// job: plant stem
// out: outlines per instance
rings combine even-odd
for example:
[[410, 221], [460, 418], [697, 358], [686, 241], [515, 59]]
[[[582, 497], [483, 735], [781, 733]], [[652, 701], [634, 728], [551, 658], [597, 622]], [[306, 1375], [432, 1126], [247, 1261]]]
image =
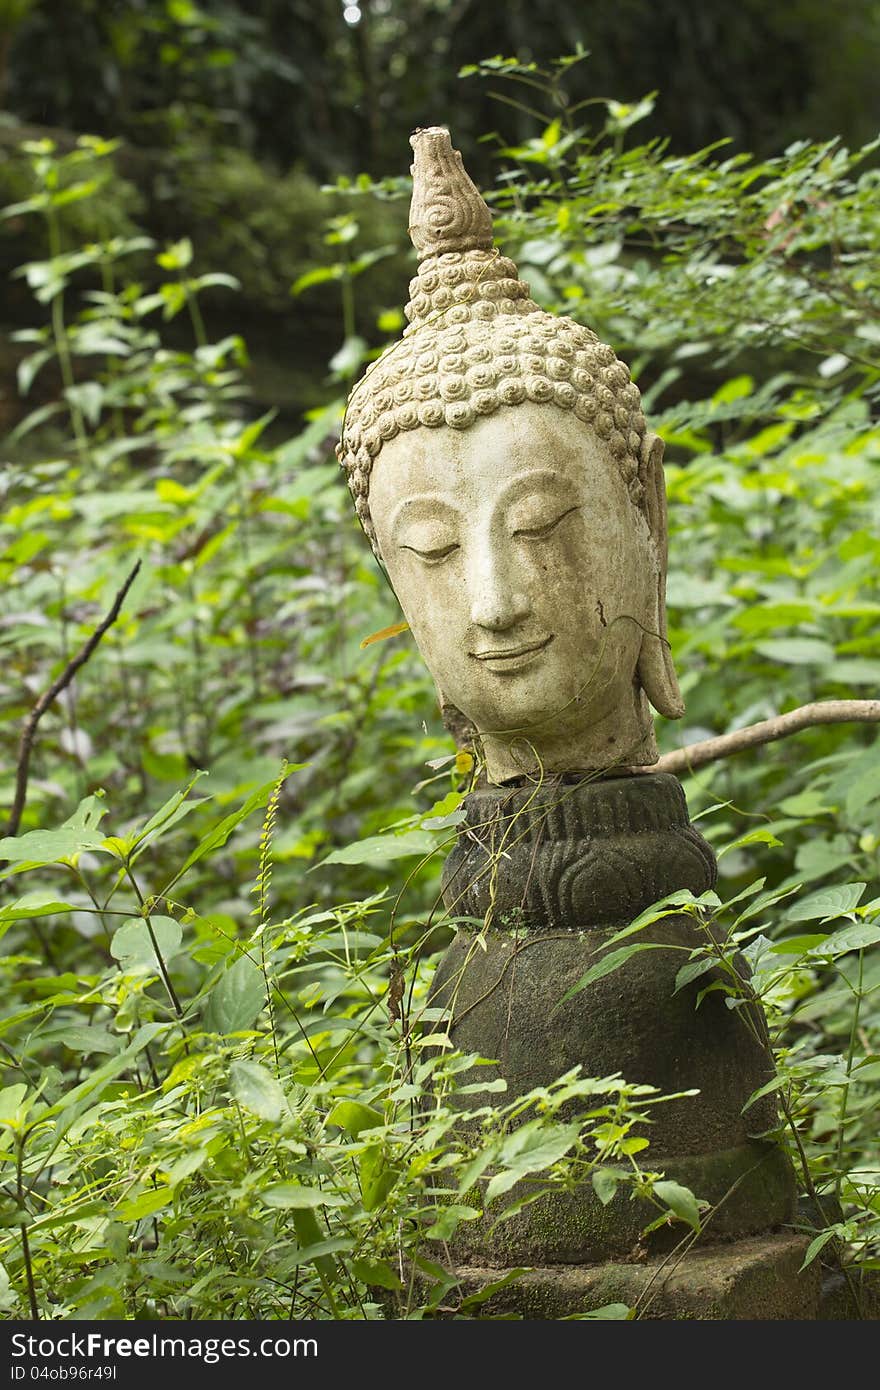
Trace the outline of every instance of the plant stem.
[[[88, 437], [82, 412], [75, 398], [71, 399], [69, 394], [75, 386], [69, 343], [64, 319], [63, 298], [63, 289], [59, 289], [51, 301], [51, 325], [61, 374], [77, 446], [84, 461], [88, 461], [89, 453]], [[54, 260], [61, 252], [60, 228], [56, 211], [50, 206], [47, 215], [48, 234], [50, 257]]]
[[838, 1128], [835, 1159], [835, 1198], [839, 1201], [841, 1194], [844, 1139], [844, 1134], [851, 1076], [859, 1027], [861, 1003], [863, 996], [864, 950], [859, 950], [858, 955], [858, 980], [855, 996], [845, 1069], [846, 1081], [842, 1088], [838, 1118]]

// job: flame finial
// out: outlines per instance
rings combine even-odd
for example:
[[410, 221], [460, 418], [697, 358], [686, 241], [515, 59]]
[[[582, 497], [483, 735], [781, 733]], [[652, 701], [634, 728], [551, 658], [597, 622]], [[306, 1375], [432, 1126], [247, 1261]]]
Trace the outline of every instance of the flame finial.
[[411, 169], [413, 184], [409, 232], [420, 261], [443, 253], [491, 249], [493, 242], [492, 218], [489, 209], [463, 166], [461, 155], [452, 145], [449, 131], [442, 126], [415, 130], [410, 140], [414, 153], [414, 163]]

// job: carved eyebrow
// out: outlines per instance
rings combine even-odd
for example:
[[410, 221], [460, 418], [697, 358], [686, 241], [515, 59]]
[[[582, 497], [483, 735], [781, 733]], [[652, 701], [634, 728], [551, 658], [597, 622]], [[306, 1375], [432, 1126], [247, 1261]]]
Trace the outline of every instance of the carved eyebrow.
[[399, 527], [407, 521], [417, 522], [423, 520], [441, 520], [440, 517], [425, 517], [425, 509], [429, 507], [433, 509], [439, 508], [450, 514], [450, 518], [460, 519], [464, 511], [446, 496], [439, 493], [423, 493], [404, 498], [396, 505], [391, 514], [390, 527], [392, 539], [396, 541]]
[[506, 500], [510, 493], [521, 493], [527, 488], [539, 489], [543, 491], [550, 490], [557, 494], [564, 493], [571, 495], [573, 488], [572, 480], [553, 470], [542, 468], [524, 470], [513, 477], [501, 490], [499, 500]]

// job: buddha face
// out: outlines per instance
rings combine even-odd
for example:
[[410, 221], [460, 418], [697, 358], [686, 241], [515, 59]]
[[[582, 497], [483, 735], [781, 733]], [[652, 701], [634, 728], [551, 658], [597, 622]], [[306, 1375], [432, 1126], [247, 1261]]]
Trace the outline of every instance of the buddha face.
[[636, 673], [645, 632], [657, 632], [657, 557], [646, 520], [630, 499], [618, 465], [601, 441], [573, 413], [530, 403], [496, 412], [464, 430], [418, 428], [385, 443], [372, 468], [369, 500], [380, 552], [412, 633], [444, 699], [467, 715], [482, 735], [491, 781], [537, 771], [565, 771], [653, 761], [656, 757], [650, 713]]

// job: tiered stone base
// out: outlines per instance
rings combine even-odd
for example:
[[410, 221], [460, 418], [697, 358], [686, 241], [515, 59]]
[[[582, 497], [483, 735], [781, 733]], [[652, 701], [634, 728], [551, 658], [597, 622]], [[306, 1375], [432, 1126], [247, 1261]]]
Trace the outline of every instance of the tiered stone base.
[[[625, 1305], [638, 1320], [880, 1320], [880, 1282], [875, 1278], [846, 1278], [839, 1269], [822, 1268], [818, 1260], [802, 1271], [801, 1266], [810, 1238], [792, 1233], [776, 1233], [693, 1251], [680, 1258], [653, 1259], [637, 1264], [610, 1262], [597, 1265], [557, 1266], [531, 1269], [475, 1307], [470, 1317], [556, 1320], [582, 1316], [613, 1305]], [[463, 1299], [504, 1278], [509, 1271], [498, 1268], [460, 1266], [458, 1295]]]
[[[823, 1276], [818, 1262], [799, 1273], [809, 1240], [801, 1235], [784, 1233], [766, 1235], [690, 1252], [682, 1258], [670, 1257], [631, 1264], [610, 1261], [598, 1265], [556, 1266], [532, 1269], [473, 1308], [472, 1316], [552, 1320], [570, 1318], [616, 1304], [633, 1309], [639, 1320], [815, 1320], [823, 1317], [842, 1318], [858, 1316], [847, 1308], [848, 1299], [837, 1297], [838, 1311], [823, 1311]], [[507, 1271], [497, 1268], [460, 1267], [456, 1270], [462, 1298], [479, 1292], [489, 1284], [503, 1279]]]

